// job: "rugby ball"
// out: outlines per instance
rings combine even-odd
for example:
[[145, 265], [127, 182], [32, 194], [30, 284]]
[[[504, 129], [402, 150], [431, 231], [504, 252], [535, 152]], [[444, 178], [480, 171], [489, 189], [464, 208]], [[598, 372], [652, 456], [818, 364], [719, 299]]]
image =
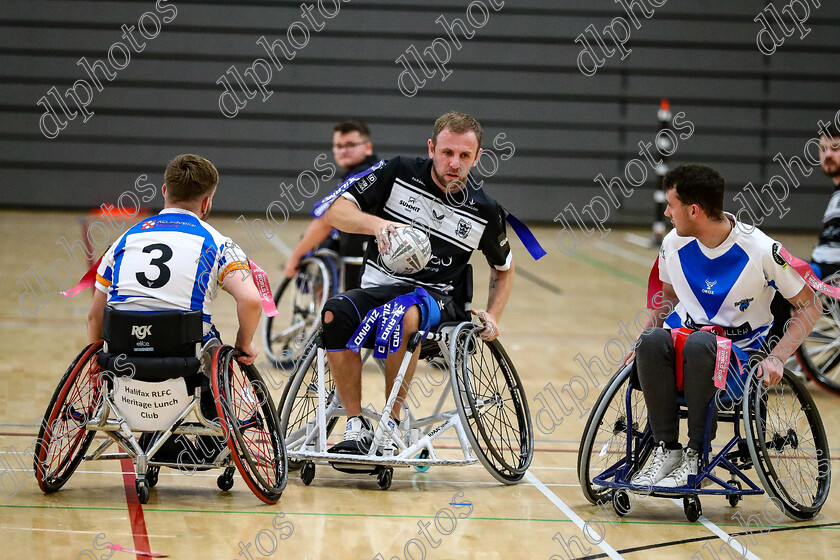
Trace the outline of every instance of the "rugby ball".
[[429, 236], [419, 228], [409, 226], [396, 228], [396, 234], [386, 230], [382, 235], [388, 235], [390, 242], [390, 248], [380, 253], [382, 264], [389, 270], [396, 274], [407, 275], [414, 274], [422, 270], [431, 259], [431, 246]]

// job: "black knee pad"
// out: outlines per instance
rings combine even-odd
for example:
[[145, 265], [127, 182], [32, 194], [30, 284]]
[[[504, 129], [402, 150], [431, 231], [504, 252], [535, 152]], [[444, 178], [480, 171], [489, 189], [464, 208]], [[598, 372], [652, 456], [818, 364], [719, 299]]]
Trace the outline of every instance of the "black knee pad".
[[[350, 338], [361, 322], [359, 315], [352, 301], [345, 297], [340, 295], [330, 299], [326, 302], [322, 311], [323, 340], [326, 350], [337, 350], [344, 349]], [[327, 312], [332, 312], [332, 321], [326, 322], [325, 316]]]

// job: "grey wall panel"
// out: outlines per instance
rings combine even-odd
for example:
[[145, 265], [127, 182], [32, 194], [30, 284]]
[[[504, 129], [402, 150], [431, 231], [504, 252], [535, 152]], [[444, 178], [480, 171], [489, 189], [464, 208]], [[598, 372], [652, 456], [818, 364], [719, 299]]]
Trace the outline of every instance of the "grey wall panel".
[[[86, 124], [76, 117], [53, 141], [45, 138], [37, 126], [44, 110], [36, 104], [53, 85], [61, 92], [88, 75], [76, 63], [81, 58], [106, 61], [110, 45], [122, 39], [121, 25], [136, 25], [140, 15], [155, 8], [151, 0], [95, 1], [32, 1], [22, 11], [11, 3], [0, 3], [0, 175], [0, 205], [90, 208], [115, 197], [145, 172], [159, 184], [165, 162], [178, 152], [194, 151], [214, 160], [223, 176], [216, 209], [259, 214], [278, 196], [280, 182], [290, 183], [322, 153], [330, 159], [331, 126], [351, 116], [370, 122], [379, 155], [424, 155], [434, 116], [453, 108], [475, 114], [485, 126], [485, 147], [494, 152], [493, 139], [502, 132], [517, 151], [487, 179], [487, 189], [526, 219], [550, 221], [568, 202], [582, 207], [600, 191], [595, 176], [623, 177], [626, 162], [639, 157], [637, 142], [652, 141], [660, 125], [655, 116], [662, 97], [696, 126], [693, 136], [681, 141], [671, 162], [704, 162], [719, 168], [735, 191], [750, 181], [760, 186], [782, 169], [771, 158], [778, 152], [800, 155], [805, 142], [816, 132], [817, 119], [832, 119], [838, 110], [835, 80], [825, 71], [839, 61], [840, 5], [823, 2], [805, 25], [812, 29], [807, 38], [787, 37], [772, 56], [761, 55], [754, 42], [760, 26], [753, 20], [768, 3], [759, 0], [709, 1], [670, 0], [647, 19], [636, 12], [641, 28], [632, 28], [627, 58], [607, 57], [594, 76], [584, 76], [577, 65], [582, 46], [574, 41], [591, 23], [599, 32], [615, 18], [628, 16], [613, 0], [506, 1], [468, 41], [459, 33], [460, 49], [451, 46], [450, 75], [444, 82], [438, 69], [412, 98], [401, 94], [396, 83], [404, 67], [394, 61], [413, 44], [420, 52], [435, 39], [450, 40], [436, 18], [466, 20], [467, 1], [351, 0], [317, 33], [310, 29], [308, 45], [272, 71], [267, 101], [257, 95], [232, 120], [222, 116], [217, 105], [223, 88], [215, 83], [233, 65], [241, 72], [267, 53], [255, 42], [262, 36], [287, 43], [286, 29], [301, 18], [300, 0], [268, 0], [175, 2], [179, 13], [116, 76], [89, 104], [94, 114]], [[791, 195], [791, 211], [777, 227], [813, 229], [824, 204], [825, 177], [816, 169]], [[611, 223], [650, 223], [653, 173], [647, 183], [610, 215]], [[326, 192], [334, 181], [324, 181], [316, 196]]]

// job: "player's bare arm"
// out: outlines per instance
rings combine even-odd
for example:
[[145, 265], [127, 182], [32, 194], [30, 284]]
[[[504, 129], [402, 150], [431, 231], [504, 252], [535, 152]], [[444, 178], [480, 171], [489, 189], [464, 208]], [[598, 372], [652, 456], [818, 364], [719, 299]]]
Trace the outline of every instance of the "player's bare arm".
[[294, 248], [285, 265], [284, 270], [285, 277], [290, 278], [294, 277], [298, 271], [301, 258], [320, 244], [328, 237], [333, 228], [323, 216], [310, 222], [300, 241]]
[[805, 340], [822, 314], [823, 310], [820, 302], [814, 291], [806, 284], [796, 296], [788, 299], [795, 309], [782, 337], [767, 357], [759, 363], [756, 374], [763, 379], [765, 385], [773, 386], [778, 384], [783, 377], [784, 364], [795, 351], [801, 341]]
[[363, 212], [350, 200], [339, 197], [328, 209], [324, 216], [328, 223], [334, 227], [346, 233], [357, 233], [376, 237], [380, 252], [386, 248], [390, 247], [388, 236], [382, 235], [386, 229], [395, 235], [395, 228], [406, 225], [387, 220], [374, 215]]
[[487, 310], [471, 310], [472, 314], [477, 316], [485, 325], [485, 329], [481, 335], [482, 338], [489, 341], [497, 338], [500, 334], [500, 330], [498, 325], [512, 289], [514, 278], [514, 265], [512, 261], [509, 269], [501, 271], [494, 268], [490, 268], [490, 277], [488, 295]]
[[107, 301], [107, 294], [95, 288], [93, 298], [89, 312], [87, 321], [88, 339], [89, 344], [99, 341], [102, 337], [102, 330], [104, 311]]
[[239, 359], [242, 363], [248, 365], [253, 364], [255, 359], [259, 352], [253, 341], [253, 336], [259, 324], [262, 310], [260, 296], [255, 284], [248, 275], [229, 274], [222, 284], [222, 289], [231, 295], [236, 300], [239, 326], [234, 347], [247, 355]]

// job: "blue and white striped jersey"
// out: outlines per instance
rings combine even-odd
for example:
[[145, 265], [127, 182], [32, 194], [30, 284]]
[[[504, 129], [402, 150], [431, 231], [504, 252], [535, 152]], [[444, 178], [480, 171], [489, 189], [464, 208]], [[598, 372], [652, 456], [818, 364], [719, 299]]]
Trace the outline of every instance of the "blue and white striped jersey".
[[692, 327], [715, 325], [724, 327], [729, 338], [742, 349], [758, 347], [773, 321], [769, 306], [777, 289], [785, 299], [798, 294], [805, 284], [801, 276], [778, 255], [779, 244], [755, 227], [747, 234], [748, 227], [735, 221], [735, 217], [727, 213], [726, 217], [735, 224], [728, 238], [718, 247], [711, 249], [703, 245], [695, 237], [681, 237], [673, 230], [665, 236], [659, 253], [659, 276], [662, 281], [671, 284], [679, 300], [678, 305], [665, 321], [665, 328]]
[[179, 309], [184, 310], [202, 310], [206, 334], [211, 324], [211, 304], [226, 277], [237, 270], [250, 275], [249, 259], [234, 242], [187, 210], [170, 208], [131, 227], [106, 252], [97, 271], [96, 288], [108, 295], [107, 305], [124, 310], [147, 311]]

